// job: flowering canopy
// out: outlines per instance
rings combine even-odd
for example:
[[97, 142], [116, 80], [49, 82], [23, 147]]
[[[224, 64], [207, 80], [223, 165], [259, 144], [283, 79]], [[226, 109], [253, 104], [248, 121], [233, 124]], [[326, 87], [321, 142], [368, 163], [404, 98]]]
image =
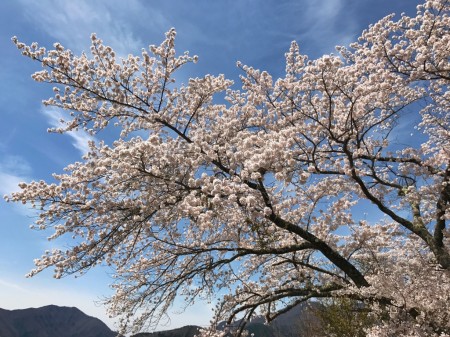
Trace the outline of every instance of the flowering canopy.
[[[175, 85], [174, 71], [197, 58], [187, 55], [177, 56], [174, 49], [175, 31], [171, 29], [160, 46], [151, 46], [140, 55], [118, 60], [113, 50], [92, 34], [91, 57], [74, 55], [58, 43], [49, 52], [34, 43], [28, 46], [12, 38], [22, 54], [42, 63], [43, 69], [32, 76], [38, 82], [55, 83], [54, 96], [43, 103], [69, 111], [63, 127], [52, 130], [62, 133], [80, 128], [97, 135], [111, 124], [121, 128], [121, 135], [113, 143], [93, 142], [83, 160], [68, 166], [64, 174], [53, 175], [58, 183], [34, 182], [20, 184], [21, 190], [6, 199], [30, 204], [41, 211], [34, 228], [54, 230], [53, 239], [69, 234], [77, 239], [71, 249], [45, 252], [30, 275], [54, 266], [56, 277], [83, 272], [101, 263], [115, 267], [114, 296], [108, 300], [111, 314], [121, 316], [122, 327], [138, 330], [145, 324], [156, 324], [179, 294], [188, 302], [217, 293], [225, 294], [217, 304], [215, 320], [249, 318], [260, 309], [270, 320], [301, 302], [314, 298], [345, 296], [366, 302], [375, 314], [390, 315], [367, 332], [372, 336], [426, 336], [450, 334], [450, 255], [448, 222], [450, 218], [450, 39], [450, 3], [445, 0], [431, 0], [418, 7], [417, 17], [386, 17], [363, 32], [362, 37], [348, 48], [339, 47], [340, 56], [326, 55], [316, 60], [307, 60], [294, 41], [286, 55], [286, 76], [275, 81], [269, 73], [238, 63], [243, 72], [241, 90], [235, 90], [232, 82], [221, 75], [190, 79], [187, 85]], [[395, 140], [413, 131], [418, 135], [411, 144], [401, 144]], [[215, 104], [214, 95], [225, 93], [226, 104]], [[362, 209], [378, 218], [369, 220], [360, 214]]]

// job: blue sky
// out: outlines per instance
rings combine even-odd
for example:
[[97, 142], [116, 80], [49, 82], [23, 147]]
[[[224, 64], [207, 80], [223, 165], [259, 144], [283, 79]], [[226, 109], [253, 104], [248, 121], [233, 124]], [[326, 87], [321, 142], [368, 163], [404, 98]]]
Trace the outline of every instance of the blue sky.
[[[115, 49], [118, 55], [137, 54], [150, 44], [159, 44], [168, 30], [174, 26], [177, 31], [177, 50], [181, 53], [187, 50], [199, 56], [199, 63], [188, 66], [177, 76], [182, 83], [189, 77], [223, 73], [227, 78], [238, 79], [239, 72], [235, 65], [237, 60], [254, 67], [266, 70], [277, 77], [282, 76], [284, 69], [284, 55], [293, 39], [300, 44], [301, 51], [313, 58], [333, 52], [335, 45], [346, 45], [356, 39], [364, 28], [387, 14], [405, 12], [413, 16], [418, 0], [219, 0], [129, 0], [125, 1], [115, 0], [2, 0], [0, 4], [0, 90], [0, 195], [15, 191], [18, 182], [40, 179], [49, 180], [53, 172], [59, 173], [66, 165], [80, 159], [88, 137], [82, 133], [63, 136], [45, 133], [47, 128], [53, 126], [57, 119], [57, 112], [44, 108], [40, 101], [51, 96], [51, 87], [33, 82], [30, 75], [41, 66], [22, 57], [10, 40], [15, 35], [25, 43], [37, 42], [49, 48], [56, 40], [76, 53], [89, 50], [90, 34], [94, 32]], [[78, 307], [89, 315], [99, 317], [113, 328], [113, 321], [106, 317], [104, 308], [94, 303], [102, 297], [110, 294], [108, 270], [95, 270], [80, 278], [53, 279], [50, 271], [27, 280], [24, 276], [33, 266], [33, 260], [55, 244], [47, 241], [45, 233], [35, 232], [28, 229], [34, 213], [22, 206], [7, 204], [0, 199], [0, 308], [15, 309], [53, 304]], [[210, 317], [209, 305], [200, 303], [183, 314], [177, 314], [181, 305], [173, 307], [171, 325], [160, 328], [172, 328], [188, 324], [207, 325]]]

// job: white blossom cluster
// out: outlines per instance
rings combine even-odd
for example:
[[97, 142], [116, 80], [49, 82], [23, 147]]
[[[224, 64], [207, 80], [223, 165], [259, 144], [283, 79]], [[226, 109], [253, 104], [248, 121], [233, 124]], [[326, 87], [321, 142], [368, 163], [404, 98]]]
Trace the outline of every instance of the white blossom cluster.
[[[243, 73], [239, 90], [222, 75], [190, 79], [187, 85], [176, 85], [173, 72], [197, 57], [175, 55], [175, 30], [169, 31], [161, 45], [151, 46], [140, 55], [118, 60], [113, 50], [92, 34], [91, 55], [76, 56], [58, 43], [50, 52], [34, 43], [28, 46], [12, 38], [23, 55], [42, 63], [43, 69], [32, 76], [37, 81], [55, 84], [54, 95], [44, 103], [67, 110], [65, 126], [54, 131], [62, 133], [80, 128], [98, 136], [111, 124], [123, 130], [115, 143], [90, 143], [90, 151], [81, 161], [68, 166], [65, 173], [54, 175], [56, 183], [38, 181], [20, 184], [21, 191], [6, 197], [10, 201], [28, 203], [40, 211], [34, 228], [55, 230], [51, 239], [69, 235], [76, 239], [70, 249], [49, 251], [36, 261], [31, 276], [47, 268], [55, 268], [55, 277], [84, 272], [103, 263], [114, 267], [114, 296], [108, 300], [111, 315], [121, 317], [121, 331], [139, 331], [143, 326], [157, 324], [180, 294], [188, 303], [220, 294], [212, 327], [221, 319], [247, 321], [259, 311], [270, 320], [295, 305], [314, 298], [349, 297], [363, 302], [379, 318], [368, 332], [369, 336], [450, 336], [450, 113], [450, 3], [445, 0], [430, 0], [418, 8], [417, 16], [387, 17], [368, 28], [350, 48], [338, 48], [340, 56], [326, 55], [313, 61], [301, 54], [295, 42], [286, 54], [286, 76], [275, 80], [266, 72], [238, 63]], [[397, 144], [391, 135], [401, 136], [404, 121], [424, 138], [408, 145]], [[377, 221], [367, 221], [357, 209], [380, 216]], [[225, 94], [226, 104], [216, 104], [214, 96]], [[203, 335], [223, 336], [213, 330], [204, 330]]]

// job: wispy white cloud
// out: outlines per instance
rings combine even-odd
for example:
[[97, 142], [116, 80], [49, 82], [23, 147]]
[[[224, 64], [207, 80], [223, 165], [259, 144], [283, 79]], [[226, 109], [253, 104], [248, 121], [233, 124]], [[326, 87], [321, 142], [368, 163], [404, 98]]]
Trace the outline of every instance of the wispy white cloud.
[[[213, 9], [208, 21], [201, 23], [210, 26], [211, 30], [199, 29], [193, 24], [187, 27], [193, 37], [187, 37], [198, 40], [207, 47], [206, 53], [213, 53], [217, 50], [221, 51], [215, 57], [220, 58], [221, 54], [232, 55], [234, 62], [236, 57], [244, 62], [251, 60], [258, 62], [258, 58], [264, 59], [264, 69], [272, 67], [274, 62], [282, 62], [284, 52], [288, 51], [290, 42], [294, 40], [300, 43], [301, 51], [309, 54], [314, 58], [326, 53], [335, 52], [335, 45], [346, 45], [354, 40], [360, 32], [356, 18], [352, 15], [346, 0], [292, 1], [269, 0], [261, 2], [253, 0], [242, 0], [231, 4], [226, 9], [228, 16], [223, 15], [224, 7], [210, 5]], [[204, 55], [200, 54], [200, 62]], [[180, 30], [180, 37], [184, 30]], [[228, 19], [233, 16], [233, 20]], [[345, 16], [345, 21], [341, 19]]]
[[317, 28], [317, 26], [321, 26], [325, 23], [332, 25], [337, 18], [340, 17], [340, 13], [343, 8], [344, 4], [343, 0], [323, 0], [319, 2], [308, 2], [303, 4], [305, 11], [305, 18], [309, 18], [314, 25], [311, 29]]
[[0, 162], [0, 195], [9, 194], [19, 190], [18, 183], [28, 180], [32, 170], [28, 162], [23, 158], [19, 156], [14, 155], [10, 155], [3, 153]]
[[324, 0], [320, 1], [310, 1], [303, 4], [303, 23], [301, 36], [306, 39], [314, 38], [316, 46], [322, 52], [326, 53], [334, 51], [334, 47], [338, 45], [346, 45], [353, 41], [355, 35], [359, 34], [357, 22], [348, 15], [345, 23], [337, 21], [342, 19], [344, 10], [348, 10], [348, 2], [341, 0]]
[[15, 175], [0, 171], [0, 195], [6, 195], [15, 192], [19, 191], [20, 189], [18, 186], [20, 182], [22, 182], [26, 181], [26, 178], [21, 176]]
[[[134, 18], [141, 17], [143, 13], [148, 12], [139, 0], [119, 1], [121, 0], [95, 1], [84, 0], [72, 1], [44, 0], [39, 1], [21, 0], [26, 17], [41, 30], [77, 53], [81, 51], [88, 51], [90, 44], [89, 37], [91, 33], [96, 33], [115, 49], [118, 55], [126, 55], [130, 52], [137, 52], [144, 45], [132, 30], [130, 23]], [[152, 20], [145, 22], [148, 26], [164, 24], [166, 18], [160, 13], [153, 10]]]
[[[72, 145], [83, 155], [89, 152], [89, 145], [88, 145], [90, 141], [95, 141], [95, 138], [86, 132], [82, 130], [76, 131], [71, 131], [64, 133], [72, 138]], [[62, 120], [64, 120], [64, 115], [63, 110], [53, 107], [47, 107], [40, 110], [47, 118], [50, 125], [55, 128], [58, 128], [63, 126]]]
[[11, 282], [4, 279], [0, 279], [0, 288], [8, 288], [11, 290], [27, 293], [29, 291], [23, 287], [17, 284], [17, 282]]
[[27, 160], [20, 156], [16, 155], [12, 155], [4, 154], [3, 152], [0, 162], [0, 171], [3, 172], [13, 172], [18, 175], [28, 175], [30, 174], [32, 170], [30, 165]]
[[[2, 153], [2, 157], [0, 160], [0, 199], [4, 196], [9, 195], [20, 190], [19, 183], [32, 180], [30, 179], [32, 171], [30, 166], [26, 160], [19, 156]], [[18, 214], [25, 216], [30, 216], [32, 213], [28, 205], [18, 204], [14, 204], [10, 208]], [[0, 200], [1, 205], [2, 200]]]

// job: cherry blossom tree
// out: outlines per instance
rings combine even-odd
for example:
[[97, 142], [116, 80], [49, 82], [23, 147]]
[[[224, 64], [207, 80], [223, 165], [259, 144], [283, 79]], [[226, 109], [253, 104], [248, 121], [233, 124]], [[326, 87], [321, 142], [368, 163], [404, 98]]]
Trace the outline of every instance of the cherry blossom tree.
[[[294, 41], [286, 55], [286, 75], [276, 80], [269, 73], [240, 64], [242, 89], [222, 75], [190, 79], [185, 86], [175, 83], [177, 69], [197, 59], [186, 53], [178, 57], [174, 49], [175, 31], [170, 29], [161, 45], [144, 50], [141, 55], [118, 60], [113, 50], [92, 34], [91, 55], [77, 56], [57, 43], [48, 51], [34, 43], [29, 46], [12, 38], [22, 54], [41, 63], [44, 69], [32, 75], [36, 81], [54, 84], [54, 96], [43, 103], [67, 110], [64, 126], [53, 130], [61, 133], [82, 129], [100, 138], [105, 129], [120, 128], [121, 133], [114, 142], [92, 142], [82, 161], [69, 165], [62, 174], [54, 174], [54, 182], [37, 181], [20, 184], [21, 191], [6, 197], [10, 201], [26, 203], [40, 211], [34, 227], [42, 230], [53, 229], [52, 239], [68, 236], [75, 238], [70, 249], [49, 251], [36, 261], [32, 276], [47, 268], [55, 268], [55, 278], [85, 272], [99, 264], [114, 267], [114, 295], [107, 301], [111, 315], [119, 316], [123, 332], [158, 323], [179, 295], [189, 304], [200, 298], [218, 298], [214, 321], [247, 319], [260, 312], [270, 321], [299, 303], [315, 298], [347, 298], [363, 302], [378, 317], [386, 317], [366, 332], [371, 336], [450, 336], [450, 253], [448, 224], [450, 217], [450, 3], [445, 0], [430, 0], [418, 7], [417, 16], [388, 16], [368, 28], [350, 48], [338, 47], [339, 56], [329, 55], [309, 61]], [[413, 131], [417, 135], [410, 141], [398, 142]], [[221, 94], [227, 101], [223, 104], [216, 103]]]

